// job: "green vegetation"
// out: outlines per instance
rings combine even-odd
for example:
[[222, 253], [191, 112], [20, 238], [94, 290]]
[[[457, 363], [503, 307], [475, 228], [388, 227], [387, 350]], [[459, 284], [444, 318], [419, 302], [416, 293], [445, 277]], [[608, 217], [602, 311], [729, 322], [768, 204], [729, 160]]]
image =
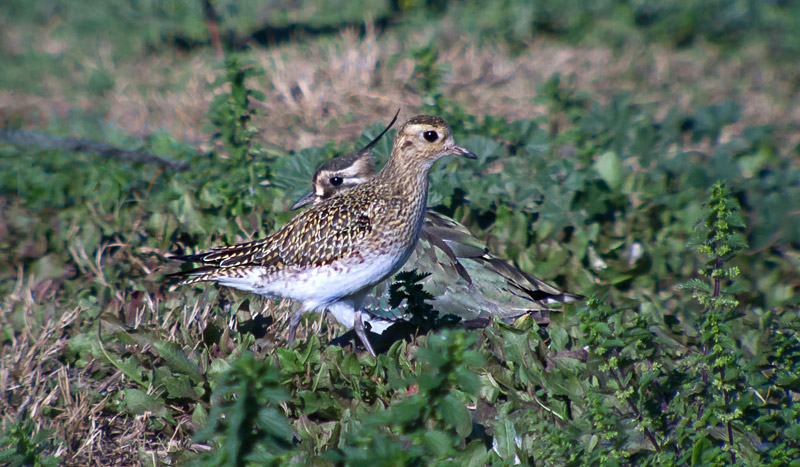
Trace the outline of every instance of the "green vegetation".
[[[192, 168], [179, 173], [87, 155], [0, 145], [0, 463], [15, 465], [509, 465], [800, 465], [800, 326], [797, 273], [800, 268], [800, 179], [795, 117], [749, 97], [769, 78], [776, 102], [796, 102], [799, 9], [793, 2], [608, 2], [576, 2], [376, 2], [356, 11], [348, 1], [319, 7], [314, 3], [214, 2], [227, 52], [221, 64], [210, 45], [201, 2], [121, 2], [89, 8], [86, 2], [5, 2], [0, 16], [8, 41], [0, 56], [10, 66], [0, 79], [2, 120], [5, 126], [87, 138], [187, 161]], [[527, 319], [465, 331], [432, 309], [414, 273], [398, 277], [389, 302], [406, 302], [420, 331], [374, 358], [328, 343], [343, 330], [312, 314], [304, 323], [307, 337], [291, 348], [285, 347], [286, 307], [216, 286], [171, 288], [165, 275], [177, 269], [167, 255], [263, 236], [293, 217], [286, 208], [309, 189], [312, 171], [321, 160], [360, 146], [381, 131], [399, 101], [404, 114], [434, 113], [449, 121], [460, 144], [477, 154], [480, 160], [443, 162], [431, 172], [431, 207], [456, 218], [489, 244], [495, 254], [588, 300], [554, 314], [546, 327]], [[509, 94], [521, 81], [502, 66], [524, 65], [526, 49], [546, 42], [563, 50], [608, 49], [614, 57], [679, 54], [685, 68], [699, 69], [694, 90], [671, 99], [684, 82], [643, 83], [631, 78], [657, 62], [646, 58], [622, 73], [609, 67], [601, 85], [586, 84], [581, 66], [535, 80], [525, 75], [523, 96]], [[335, 95], [315, 95], [312, 75], [290, 80], [282, 56], [294, 54], [334, 66], [350, 53], [353, 67], [376, 64], [370, 90], [355, 82]], [[464, 38], [477, 48], [490, 47], [497, 67], [465, 83]], [[388, 96], [387, 113], [358, 118], [359, 95]], [[339, 38], [340, 28], [362, 27], [365, 17], [380, 25], [381, 37]], [[716, 69], [745, 61], [758, 75], [719, 77]], [[170, 103], [146, 116], [157, 120], [138, 127], [139, 111], [162, 100]], [[201, 105], [168, 100], [176, 93], [204, 92]], [[392, 131], [374, 149], [379, 162], [389, 157]], [[311, 133], [324, 132], [321, 145], [287, 144]], [[158, 77], [150, 81], [120, 72], [140, 67]], [[388, 51], [367, 62], [371, 48]], [[772, 51], [756, 59], [751, 49]]]

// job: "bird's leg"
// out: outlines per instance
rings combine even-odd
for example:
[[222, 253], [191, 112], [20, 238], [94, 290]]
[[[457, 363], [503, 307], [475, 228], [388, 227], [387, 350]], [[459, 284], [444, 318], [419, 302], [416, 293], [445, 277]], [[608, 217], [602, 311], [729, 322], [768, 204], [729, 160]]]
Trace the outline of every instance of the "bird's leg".
[[358, 308], [354, 313], [354, 330], [356, 334], [359, 338], [367, 350], [372, 356], [377, 356], [372, 346], [367, 337], [362, 319], [362, 311]]
[[291, 315], [289, 322], [289, 330], [288, 345], [291, 346], [294, 342], [296, 335], [296, 331], [302, 317], [306, 310], [304, 308], [300, 308]]

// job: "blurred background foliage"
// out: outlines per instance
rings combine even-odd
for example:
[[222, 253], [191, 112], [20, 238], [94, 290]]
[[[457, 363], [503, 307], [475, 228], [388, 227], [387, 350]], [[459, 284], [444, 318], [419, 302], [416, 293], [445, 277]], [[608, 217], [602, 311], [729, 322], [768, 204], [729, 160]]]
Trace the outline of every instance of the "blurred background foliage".
[[[794, 1], [540, 1], [450, 2], [428, 1], [311, 2], [197, 1], [11, 1], [0, 3], [1, 126], [86, 138], [191, 162], [189, 171], [179, 173], [87, 155], [0, 144], [0, 251], [2, 426], [0, 461], [14, 465], [165, 464], [253, 465], [299, 463], [371, 465], [429, 464], [644, 465], [799, 465], [800, 350], [797, 289], [800, 266], [800, 175], [797, 107], [800, 6]], [[287, 208], [308, 190], [315, 166], [328, 158], [363, 146], [381, 131], [398, 105], [405, 115], [430, 112], [448, 120], [459, 143], [479, 155], [478, 161], [442, 161], [431, 173], [430, 207], [463, 222], [497, 254], [524, 270], [592, 299], [555, 315], [546, 328], [524, 319], [512, 325], [496, 323], [484, 330], [448, 330], [397, 343], [376, 359], [327, 344], [340, 328], [311, 316], [307, 321], [308, 340], [289, 350], [283, 343], [285, 306], [217, 287], [171, 289], [163, 274], [176, 270], [166, 256], [267, 235], [292, 217]], [[314, 80], [305, 75], [287, 84], [283, 56], [324, 64], [349, 53], [378, 72], [346, 89], [311, 106]], [[542, 43], [559, 51], [607, 51], [606, 59], [633, 65], [606, 78], [582, 79], [593, 61], [542, 77], [525, 75], [524, 63]], [[483, 74], [469, 81], [471, 48], [493, 54], [498, 68], [520, 65], [517, 75]], [[644, 69], [663, 67], [664, 55], [678, 57], [675, 75], [651, 84]], [[394, 130], [374, 148], [380, 166], [389, 156]], [[218, 27], [223, 58], [217, 55], [209, 31]], [[461, 98], [485, 92], [490, 103]], [[361, 95], [386, 103], [364, 106]], [[698, 74], [679, 77], [683, 65]]]

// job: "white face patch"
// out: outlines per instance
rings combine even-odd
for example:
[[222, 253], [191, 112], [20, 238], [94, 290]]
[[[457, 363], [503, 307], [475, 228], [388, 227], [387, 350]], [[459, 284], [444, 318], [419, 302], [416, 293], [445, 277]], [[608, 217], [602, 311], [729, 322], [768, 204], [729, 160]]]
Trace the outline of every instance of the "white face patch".
[[[315, 182], [314, 189], [317, 196], [324, 199], [347, 190], [368, 181], [374, 177], [374, 166], [368, 158], [362, 158], [354, 161], [352, 165], [336, 171], [320, 171], [315, 178]], [[340, 181], [336, 184], [332, 181], [336, 178]]]
[[355, 160], [351, 166], [343, 170], [342, 173], [346, 181], [350, 178], [362, 180], [359, 184], [370, 179], [375, 175], [375, 170], [374, 163], [371, 157], [366, 157]]
[[361, 174], [358, 166], [355, 164], [351, 166], [341, 170], [334, 175], [338, 176], [346, 180], [354, 178], [361, 178]]

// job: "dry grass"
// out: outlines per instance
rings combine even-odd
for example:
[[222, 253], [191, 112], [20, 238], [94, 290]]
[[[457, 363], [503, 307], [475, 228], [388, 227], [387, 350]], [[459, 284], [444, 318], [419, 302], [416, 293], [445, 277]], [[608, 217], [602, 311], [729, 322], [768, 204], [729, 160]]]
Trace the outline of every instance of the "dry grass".
[[[521, 55], [513, 56], [502, 48], [458, 44], [440, 49], [440, 61], [450, 67], [442, 87], [443, 94], [478, 115], [496, 115], [510, 120], [540, 116], [544, 110], [533, 103], [537, 87], [556, 73], [572, 77], [576, 86], [602, 101], [612, 91], [627, 89], [634, 91], [638, 102], [654, 104], [665, 110], [673, 106], [688, 108], [692, 102], [720, 102], [731, 98], [743, 104], [743, 117], [738, 125], [769, 124], [786, 125], [786, 134], [794, 144], [800, 124], [800, 105], [792, 84], [779, 70], [762, 67], [758, 51], [748, 51], [735, 58], [723, 58], [711, 47], [700, 45], [684, 52], [656, 46], [630, 47], [617, 55], [608, 48], [567, 46], [545, 41], [534, 41]], [[251, 55], [267, 72], [265, 79], [251, 85], [267, 93], [266, 102], [260, 104], [265, 114], [258, 121], [264, 141], [291, 151], [334, 140], [341, 142], [352, 141], [369, 124], [386, 119], [400, 106], [406, 116], [421, 105], [421, 96], [408, 85], [414, 64], [409, 51], [429, 43], [431, 31], [421, 31], [409, 38], [377, 37], [371, 29], [362, 37], [350, 30], [331, 40], [308, 44], [289, 44], [254, 51]], [[104, 98], [79, 98], [77, 105], [86, 108], [107, 107], [106, 120], [130, 133], [144, 136], [160, 130], [198, 146], [204, 146], [209, 138], [201, 131], [212, 96], [210, 85], [219, 72], [212, 50], [200, 50], [189, 55], [173, 54], [146, 57], [134, 62], [116, 65], [100, 57], [84, 64], [87, 71], [102, 66], [112, 71], [116, 79], [114, 89]], [[16, 114], [46, 123], [52, 114], [64, 115], [69, 107], [65, 99], [18, 95], [0, 91], [0, 114]], [[52, 96], [63, 96], [65, 83], [51, 79], [47, 81]]]
[[[60, 456], [64, 464], [77, 466], [140, 465], [146, 457], [166, 462], [178, 451], [204, 449], [189, 442], [194, 429], [189, 411], [178, 417], [176, 427], [161, 428], [151, 420], [156, 414], [129, 415], [118, 409], [123, 391], [136, 386], [119, 370], [109, 372], [109, 363], [93, 359], [80, 369], [63, 362], [60, 357], [67, 349], [78, 325], [93, 321], [80, 306], [67, 310], [57, 310], [58, 280], [37, 278], [20, 269], [14, 291], [3, 299], [0, 309], [0, 329], [18, 328], [19, 332], [10, 334], [12, 341], [0, 347], [0, 409], [2, 424], [29, 418], [36, 421], [35, 430], [49, 429], [60, 442], [54, 454]], [[217, 301], [194, 296], [191, 290], [185, 290], [187, 304], [165, 313], [160, 301], [165, 299], [160, 294], [124, 291], [116, 292], [108, 312], [96, 320], [100, 335], [108, 337], [119, 331], [152, 334], [162, 341], [179, 343], [188, 352], [197, 351], [201, 345], [204, 329], [219, 316], [230, 316], [227, 310], [218, 310]], [[262, 348], [285, 342], [287, 333], [285, 322], [293, 309], [289, 302], [271, 303], [256, 298], [250, 306], [245, 305], [224, 325], [229, 329], [259, 313], [273, 317], [266, 336], [256, 345]], [[311, 314], [305, 319], [299, 329], [299, 338], [312, 332], [329, 340], [342, 331], [340, 326], [327, 324], [321, 314]], [[98, 255], [82, 273], [100, 282], [105, 262], [119, 259]], [[149, 355], [153, 349], [140, 345], [123, 349], [138, 355]], [[234, 342], [228, 339], [226, 348], [213, 350], [221, 355], [234, 351]], [[75, 251], [76, 262], [86, 264], [89, 258], [82, 251]], [[225, 291], [230, 294], [228, 304], [242, 298], [234, 291]], [[104, 347], [117, 345], [98, 340], [92, 346]], [[124, 351], [117, 347], [112, 353], [120, 354]], [[159, 389], [151, 387], [148, 392]]]

